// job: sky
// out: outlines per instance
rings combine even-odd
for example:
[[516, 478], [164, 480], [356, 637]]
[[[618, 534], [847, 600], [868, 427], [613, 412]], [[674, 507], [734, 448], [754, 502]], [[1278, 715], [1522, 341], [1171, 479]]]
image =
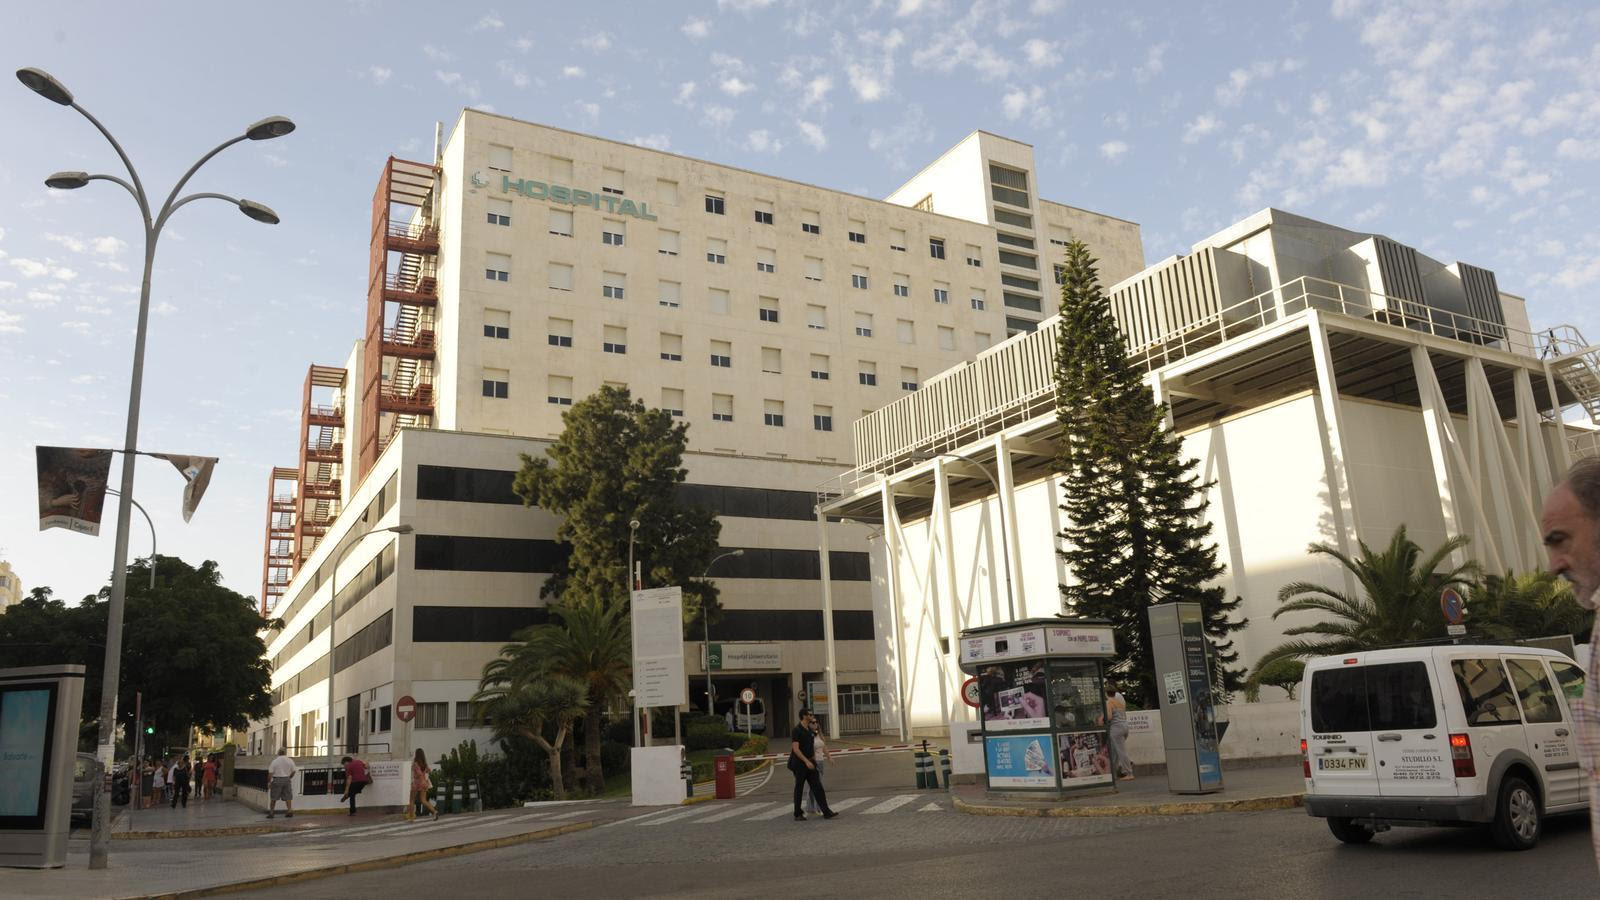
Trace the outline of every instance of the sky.
[[[1600, 214], [1600, 10], [1591, 3], [1369, 0], [1251, 3], [1111, 4], [1061, 0], [852, 0], [702, 0], [674, 3], [468, 4], [293, 0], [269, 4], [24, 4], [7, 10], [0, 51], [8, 69], [33, 66], [52, 72], [123, 143], [150, 192], [161, 196], [203, 152], [265, 115], [289, 115], [299, 130], [279, 140], [237, 145], [207, 164], [190, 188], [252, 198], [276, 209], [283, 224], [265, 227], [214, 200], [187, 205], [164, 231], [156, 254], [139, 448], [222, 458], [194, 521], [180, 518], [181, 475], [160, 460], [138, 465], [135, 496], [153, 516], [161, 554], [219, 561], [227, 585], [253, 597], [260, 592], [268, 470], [297, 460], [300, 391], [309, 363], [341, 365], [364, 324], [371, 195], [386, 157], [428, 159], [436, 121], [449, 130], [465, 106], [880, 198], [976, 128], [1033, 144], [1042, 197], [1141, 223], [1147, 262], [1158, 261], [1261, 207], [1273, 206], [1352, 228], [1381, 232], [1443, 261], [1463, 260], [1496, 271], [1501, 290], [1526, 296], [1535, 328], [1568, 323], [1600, 342]], [[144, 236], [132, 199], [109, 182], [70, 192], [45, 189], [43, 177], [58, 169], [121, 174], [115, 154], [87, 121], [7, 80], [0, 89], [0, 329], [0, 551], [24, 582], [75, 600], [107, 582], [113, 554], [114, 505], [99, 538], [37, 527], [34, 445], [122, 446]], [[135, 513], [129, 554], [148, 555], [151, 535]]]

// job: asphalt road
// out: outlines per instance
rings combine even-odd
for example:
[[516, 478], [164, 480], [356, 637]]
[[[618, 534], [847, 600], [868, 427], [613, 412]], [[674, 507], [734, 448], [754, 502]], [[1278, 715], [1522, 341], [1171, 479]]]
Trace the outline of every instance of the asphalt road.
[[[303, 898], [367, 896], [447, 896], [468, 888], [474, 895], [519, 896], [536, 889], [541, 896], [747, 897], [780, 891], [808, 896], [935, 897], [959, 896], [1149, 898], [1161, 897], [1318, 898], [1485, 896], [1585, 897], [1600, 894], [1600, 883], [1584, 817], [1551, 820], [1541, 846], [1527, 853], [1500, 852], [1480, 830], [1396, 829], [1359, 848], [1335, 842], [1323, 823], [1297, 811], [1152, 818], [1078, 819], [980, 818], [951, 811], [947, 800], [929, 807], [930, 794], [895, 806], [892, 793], [861, 802], [834, 821], [791, 821], [781, 803], [751, 800], [705, 807], [676, 821], [650, 822], [676, 813], [662, 812], [536, 843], [397, 868], [293, 885], [258, 895]], [[876, 816], [867, 811], [893, 805]]]

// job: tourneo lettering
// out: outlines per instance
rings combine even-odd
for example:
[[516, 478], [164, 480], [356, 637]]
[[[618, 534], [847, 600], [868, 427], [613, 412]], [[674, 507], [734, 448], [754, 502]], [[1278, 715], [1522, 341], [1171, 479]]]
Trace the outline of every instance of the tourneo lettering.
[[508, 175], [502, 175], [502, 193], [518, 193], [529, 198], [600, 210], [603, 204], [606, 211], [614, 214], [630, 216], [647, 221], [657, 221], [657, 217], [649, 211], [648, 204], [606, 193], [599, 193], [527, 179], [514, 179]]

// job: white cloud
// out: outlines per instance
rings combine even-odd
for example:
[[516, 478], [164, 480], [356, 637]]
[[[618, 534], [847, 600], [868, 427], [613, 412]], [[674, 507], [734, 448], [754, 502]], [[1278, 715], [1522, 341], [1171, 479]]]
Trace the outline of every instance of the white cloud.
[[736, 111], [730, 108], [715, 104], [708, 104], [702, 110], [704, 122], [718, 128], [725, 128], [732, 122], [736, 115]]
[[[1559, 286], [1573, 290], [1585, 287], [1600, 280], [1600, 255], [1594, 255], [1586, 259], [1580, 258], [1571, 265], [1557, 273], [1552, 280]], [[0, 318], [0, 332], [5, 330], [3, 318]]]
[[454, 86], [462, 83], [462, 76], [460, 72], [436, 70], [434, 73], [437, 80], [448, 86]]
[[511, 43], [514, 48], [520, 52], [526, 54], [538, 44], [530, 35], [524, 35], [513, 40]]
[[579, 101], [574, 103], [573, 107], [579, 118], [587, 124], [592, 125], [598, 122], [600, 114], [600, 108], [598, 104], [590, 101]]
[[422, 50], [425, 56], [429, 59], [436, 62], [446, 62], [453, 59], [453, 55], [446, 51], [429, 44], [423, 46]]
[[37, 278], [49, 273], [49, 266], [37, 261], [25, 258], [14, 258], [9, 260], [9, 264], [25, 278]]
[[670, 140], [668, 135], [663, 133], [653, 133], [648, 135], [635, 137], [630, 141], [634, 145], [662, 151], [670, 151]]
[[891, 91], [895, 68], [894, 53], [905, 41], [903, 34], [896, 29], [885, 34], [869, 31], [859, 35], [859, 44], [881, 55], [876, 59], [870, 58], [871, 54], [864, 51], [857, 60], [847, 64], [846, 70], [850, 84], [858, 99], [863, 102], [874, 102], [885, 97]]
[[609, 49], [612, 45], [611, 36], [606, 32], [602, 31], [586, 37], [580, 41], [580, 45], [589, 50], [596, 52], [602, 52]]
[[826, 99], [828, 94], [833, 89], [834, 81], [830, 76], [820, 75], [811, 79], [806, 85], [802, 102], [802, 109], [807, 109], [819, 105], [826, 109], [827, 105]]
[[83, 241], [73, 236], [45, 232], [41, 236], [44, 240], [57, 244], [70, 252], [83, 253], [87, 248]]
[[868, 136], [868, 149], [876, 153], [880, 153], [890, 169], [900, 171], [908, 169], [910, 152], [916, 151], [920, 160], [922, 146], [933, 139], [934, 133], [920, 104], [913, 103], [906, 106], [901, 120], [891, 127], [870, 129]]
[[13, 314], [0, 311], [0, 334], [11, 333], [23, 333], [24, 329], [20, 323], [24, 321], [24, 317], [20, 314]]
[[1574, 138], [1565, 138], [1557, 145], [1556, 152], [1559, 157], [1582, 160], [1591, 160], [1600, 159], [1600, 139], [1582, 140]]
[[504, 28], [505, 24], [496, 11], [490, 11], [481, 17], [474, 26], [471, 27], [470, 31], [475, 32], [489, 30], [499, 30]]
[[905, 17], [914, 15], [924, 7], [925, 0], [899, 0], [898, 6], [895, 13], [896, 17]]
[[581, 78], [585, 76], [586, 72], [582, 67], [575, 65], [568, 65], [562, 68], [561, 75], [564, 78]]
[[1030, 5], [1030, 13], [1037, 16], [1047, 15], [1055, 12], [1061, 8], [1064, 4], [1066, 0], [1034, 0]]
[[732, 9], [736, 11], [746, 13], [766, 8], [772, 4], [775, 0], [717, 0], [718, 9]]
[[1239, 68], [1231, 71], [1227, 82], [1215, 89], [1215, 96], [1218, 103], [1229, 106], [1239, 104], [1252, 84], [1300, 69], [1305, 64], [1301, 60], [1290, 58], [1277, 61], [1260, 61], [1247, 68]]
[[501, 60], [496, 63], [497, 70], [501, 77], [511, 82], [513, 86], [520, 89], [528, 86], [532, 82], [527, 73], [517, 67], [508, 60]]
[[692, 99], [698, 87], [694, 81], [680, 83], [674, 102], [679, 105], [688, 106], [692, 106]]
[[1046, 67], [1058, 64], [1061, 60], [1059, 49], [1060, 43], [1034, 38], [1027, 41], [1023, 44], [1024, 54], [1030, 64], [1037, 67]]
[[1001, 100], [1002, 113], [1008, 121], [1017, 121], [1028, 108], [1039, 106], [1043, 96], [1043, 89], [1037, 86], [1027, 90], [1016, 88], [1006, 93]]
[[1499, 177], [1506, 181], [1517, 194], [1523, 195], [1547, 186], [1551, 183], [1552, 177], [1548, 172], [1535, 170], [1517, 147], [1511, 147], [1507, 151], [1498, 173]]
[[154, 314], [162, 316], [170, 316], [175, 314], [179, 311], [178, 307], [171, 303], [166, 301], [160, 301], [151, 310]]
[[1112, 140], [1101, 144], [1099, 148], [1101, 155], [1112, 162], [1117, 162], [1127, 153], [1130, 148], [1126, 142], [1119, 140]]
[[262, 158], [271, 166], [277, 168], [285, 167], [289, 165], [289, 161], [285, 158], [277, 154], [269, 153], [263, 153]]
[[720, 80], [719, 87], [724, 93], [734, 97], [738, 97], [755, 89], [753, 84], [745, 81], [737, 76], [730, 76]]
[[1336, 162], [1327, 169], [1326, 180], [1330, 188], [1373, 187], [1384, 185], [1388, 179], [1390, 164], [1389, 157], [1379, 151], [1356, 147], [1340, 151]]
[[819, 124], [806, 121], [798, 121], [797, 127], [805, 141], [815, 150], [820, 151], [826, 148], [827, 140], [825, 133]]
[[374, 65], [368, 67], [362, 77], [369, 81], [374, 85], [381, 86], [385, 84], [391, 79], [393, 72], [391, 68]]
[[[70, 383], [79, 385], [92, 383], [97, 380], [99, 376], [86, 373], [74, 376], [70, 379]], [[63, 322], [63, 327], [71, 329], [75, 327], [81, 331], [86, 332], [89, 327], [89, 323], [83, 322]]]
[[783, 145], [781, 141], [764, 128], [747, 133], [745, 148], [758, 153], [771, 153], [775, 154], [781, 152]]
[[680, 31], [691, 40], [701, 40], [708, 36], [711, 29], [711, 24], [710, 20], [691, 17], [680, 27]]
[[1211, 114], [1202, 114], [1187, 124], [1181, 141], [1186, 144], [1195, 144], [1205, 137], [1215, 132], [1220, 126], [1219, 120]]
[[1164, 72], [1164, 59], [1166, 52], [1170, 49], [1170, 44], [1165, 42], [1150, 47], [1147, 51], [1145, 61], [1134, 69], [1135, 81], [1143, 84]]

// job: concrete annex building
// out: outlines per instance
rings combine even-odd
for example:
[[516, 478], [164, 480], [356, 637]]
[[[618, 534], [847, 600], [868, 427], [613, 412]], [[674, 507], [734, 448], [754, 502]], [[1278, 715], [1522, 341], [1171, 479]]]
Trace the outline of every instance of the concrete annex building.
[[[714, 566], [727, 614], [710, 639], [724, 647], [717, 694], [755, 683], [771, 720], [787, 721], [804, 682], [824, 678], [827, 634], [835, 638], [836, 713], [845, 729], [878, 731], [880, 669], [865, 529], [818, 522], [815, 487], [851, 466], [850, 423], [1011, 336], [1032, 331], [1052, 306], [1051, 250], [1075, 237], [1089, 242], [1109, 280], [1133, 276], [1144, 264], [1138, 225], [1040, 199], [1030, 147], [986, 133], [974, 132], [883, 202], [468, 109], [431, 164], [389, 159], [374, 194], [367, 329], [342, 366], [311, 366], [305, 381], [299, 464], [272, 472], [262, 607], [285, 623], [270, 637], [275, 712], [250, 728], [251, 750], [326, 745], [332, 668], [333, 744], [374, 752], [443, 751], [472, 736], [470, 697], [484, 664], [515, 631], [543, 618], [538, 588], [558, 553], [551, 516], [522, 506], [509, 487], [520, 453], [537, 453], [562, 430], [561, 412], [605, 383], [618, 384], [691, 423], [686, 498], [719, 512], [725, 548], [745, 551]], [[686, 646], [692, 706], [705, 702], [700, 645]], [[407, 694], [420, 706], [409, 730], [393, 720], [393, 702]], [[824, 622], [825, 589], [835, 613]], [[409, 534], [370, 532], [404, 525]]]
[[[1600, 412], [1600, 352], [1569, 327], [1532, 329], [1524, 299], [1500, 290], [1493, 272], [1464, 263], [1445, 264], [1383, 235], [1352, 231], [1268, 208], [1109, 288], [1113, 313], [1157, 397], [1170, 402], [1171, 420], [1211, 489], [1209, 512], [1229, 593], [1241, 595], [1250, 626], [1234, 638], [1243, 665], [1251, 666], [1303, 616], [1273, 620], [1279, 587], [1300, 580], [1358, 590], [1341, 567], [1307, 555], [1307, 544], [1323, 541], [1352, 554], [1359, 539], [1381, 548], [1400, 524], [1427, 550], [1458, 534], [1471, 538], [1464, 555], [1493, 573], [1534, 571], [1544, 565], [1537, 515], [1542, 496], [1576, 456], [1593, 454]], [[1071, 578], [1054, 551], [1063, 524], [1053, 458], [1058, 427], [1053, 395], [1054, 319], [1039, 328], [928, 378], [920, 389], [862, 418], [854, 426], [855, 467], [824, 490], [823, 512], [875, 526], [871, 549], [885, 727], [934, 732], [974, 718], [958, 693], [963, 676], [952, 653], [960, 630], [1010, 619], [1004, 575], [1009, 567], [1017, 619], [1062, 612], [1059, 585]], [[1250, 738], [1246, 729], [1233, 729], [1233, 745]]]

